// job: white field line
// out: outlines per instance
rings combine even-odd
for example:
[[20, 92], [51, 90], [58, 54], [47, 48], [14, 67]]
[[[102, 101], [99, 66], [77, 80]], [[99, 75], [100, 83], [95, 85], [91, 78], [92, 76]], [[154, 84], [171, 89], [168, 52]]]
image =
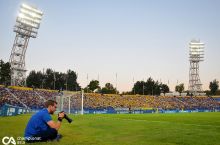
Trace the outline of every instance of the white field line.
[[122, 118], [114, 117], [115, 118], [109, 117], [97, 116], [93, 118], [100, 118], [109, 119], [116, 120], [131, 121], [143, 122], [154, 123], [158, 123], [171, 124], [175, 124], [182, 125], [191, 126], [206, 127], [216, 127], [220, 128], [220, 126], [216, 125], [204, 124], [199, 124], [183, 123], [172, 122], [166, 121], [154, 121], [150, 120], [134, 119], [135, 118], [130, 119], [126, 118]]

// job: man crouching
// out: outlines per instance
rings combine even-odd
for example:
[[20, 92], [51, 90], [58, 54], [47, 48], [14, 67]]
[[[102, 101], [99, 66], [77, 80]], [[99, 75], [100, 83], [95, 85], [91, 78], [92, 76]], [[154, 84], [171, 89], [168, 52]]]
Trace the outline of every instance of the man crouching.
[[25, 132], [25, 138], [26, 142], [42, 142], [49, 141], [57, 139], [58, 141], [61, 136], [59, 135], [58, 134], [58, 130], [61, 126], [62, 119], [64, 118], [64, 112], [58, 114], [58, 120], [57, 122], [53, 121], [50, 115], [51, 114], [53, 114], [56, 110], [57, 106], [57, 102], [52, 100], [49, 100], [45, 102], [45, 107], [47, 107], [43, 109], [38, 112], [31, 117], [26, 127]]

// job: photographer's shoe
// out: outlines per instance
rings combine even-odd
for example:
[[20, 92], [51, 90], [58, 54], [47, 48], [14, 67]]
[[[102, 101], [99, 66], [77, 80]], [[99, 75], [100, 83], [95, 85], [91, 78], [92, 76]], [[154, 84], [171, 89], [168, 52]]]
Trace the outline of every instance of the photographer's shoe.
[[57, 134], [57, 136], [55, 140], [58, 141], [63, 137], [61, 134]]

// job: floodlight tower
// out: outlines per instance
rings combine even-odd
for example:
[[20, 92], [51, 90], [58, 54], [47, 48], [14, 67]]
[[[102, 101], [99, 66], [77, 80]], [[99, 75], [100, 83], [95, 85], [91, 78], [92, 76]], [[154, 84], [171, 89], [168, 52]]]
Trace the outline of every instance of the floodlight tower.
[[34, 7], [26, 4], [22, 4], [20, 8], [20, 10], [16, 20], [16, 23], [14, 27], [14, 31], [16, 34], [9, 61], [11, 65], [11, 85], [22, 85], [20, 86], [26, 85], [26, 71], [27, 71], [25, 67], [25, 55], [28, 44], [30, 38], [36, 38], [37, 34], [37, 30], [38, 30], [40, 26], [40, 22], [42, 18], [43, 12]]
[[190, 69], [189, 70], [189, 92], [195, 95], [199, 92], [203, 91], [202, 90], [202, 86], [199, 75], [199, 62], [203, 61], [204, 59], [204, 43], [200, 42], [200, 40], [192, 40], [189, 44], [190, 51], [189, 52]]

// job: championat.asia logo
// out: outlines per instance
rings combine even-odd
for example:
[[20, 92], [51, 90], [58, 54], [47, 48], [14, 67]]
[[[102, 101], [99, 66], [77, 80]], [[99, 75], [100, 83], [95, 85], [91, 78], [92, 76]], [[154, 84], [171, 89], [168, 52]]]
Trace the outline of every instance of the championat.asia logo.
[[6, 136], [2, 138], [2, 143], [5, 145], [13, 144], [16, 145], [16, 142], [14, 138], [12, 137], [11, 137]]
[[23, 137], [17, 137], [17, 143], [14, 137], [10, 137], [6, 136], [2, 138], [2, 143], [5, 145], [14, 145], [25, 144], [25, 138]]

